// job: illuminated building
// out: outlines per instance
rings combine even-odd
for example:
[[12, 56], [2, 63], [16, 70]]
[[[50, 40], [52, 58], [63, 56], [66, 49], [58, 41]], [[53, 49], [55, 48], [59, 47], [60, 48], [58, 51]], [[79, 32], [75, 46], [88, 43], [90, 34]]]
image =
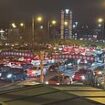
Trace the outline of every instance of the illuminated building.
[[70, 9], [64, 9], [66, 10], [61, 10], [61, 39], [71, 39], [72, 37], [72, 11], [68, 10]]

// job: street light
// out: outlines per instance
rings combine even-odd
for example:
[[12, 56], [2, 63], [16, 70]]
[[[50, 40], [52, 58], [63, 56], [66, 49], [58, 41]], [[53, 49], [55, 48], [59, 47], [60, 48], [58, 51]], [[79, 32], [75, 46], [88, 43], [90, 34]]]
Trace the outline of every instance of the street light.
[[19, 25], [20, 27], [19, 26], [20, 38], [22, 44], [23, 41], [24, 32], [25, 28], [25, 25], [22, 21]]
[[4, 34], [5, 32], [2, 28], [0, 31], [0, 38], [3, 40], [5, 40]]
[[48, 38], [50, 33], [50, 28], [51, 26], [55, 26], [57, 23], [57, 21], [55, 20], [50, 20], [52, 21], [48, 21], [47, 28], [48, 26]]
[[64, 26], [68, 26], [68, 22], [66, 20], [64, 23]]
[[[35, 29], [36, 21], [40, 23], [41, 21], [42, 23], [43, 17], [41, 16], [39, 16], [35, 18], [35, 16], [33, 16], [32, 19], [32, 32], [33, 42], [32, 40], [33, 44], [32, 42], [33, 50], [34, 52], [34, 48], [35, 36]], [[42, 28], [42, 27], [41, 26], [41, 28]]]
[[53, 20], [51, 21], [52, 25], [56, 25], [57, 21], [55, 20]]
[[24, 27], [24, 23], [20, 23], [20, 26], [23, 27]]
[[104, 20], [103, 18], [100, 18], [96, 21], [99, 23], [98, 26], [100, 29], [102, 36], [101, 40], [102, 39], [104, 38], [105, 31], [104, 33], [105, 29], [104, 31], [105, 26], [103, 25], [105, 25]]
[[36, 20], [38, 21], [36, 22], [42, 22], [42, 17], [40, 16], [38, 16]]
[[103, 23], [104, 19], [103, 18], [99, 18], [98, 21], [98, 23]]
[[48, 31], [49, 33], [49, 28], [52, 26], [56, 25], [57, 21], [55, 20], [51, 20], [52, 21], [48, 21], [47, 25], [48, 27]]
[[17, 27], [15, 23], [13, 23], [11, 24], [13, 28], [16, 28]]

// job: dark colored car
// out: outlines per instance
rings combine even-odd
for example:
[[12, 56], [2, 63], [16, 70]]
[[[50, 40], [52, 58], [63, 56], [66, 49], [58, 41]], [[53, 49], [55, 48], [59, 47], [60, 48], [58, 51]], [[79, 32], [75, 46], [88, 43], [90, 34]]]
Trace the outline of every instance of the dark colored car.
[[33, 65], [31, 64], [21, 64], [22, 67], [25, 71], [25, 69], [29, 69], [33, 68]]
[[48, 68], [48, 72], [57, 72], [58, 68], [58, 64], [53, 64]]
[[71, 84], [71, 79], [67, 76], [59, 76], [57, 75], [53, 77], [46, 81], [45, 80], [45, 84], [54, 85], [61, 85], [66, 84], [67, 85]]
[[3, 80], [12, 82], [21, 80], [25, 80], [27, 78], [27, 74], [26, 71], [22, 70], [24, 69], [18, 68], [11, 68], [7, 66], [6, 66], [2, 67], [2, 69], [0, 71], [0, 79]]
[[105, 72], [104, 71], [105, 69], [99, 67], [94, 70], [93, 71], [93, 78], [94, 76], [93, 80], [94, 86], [100, 87], [104, 88], [105, 76]]
[[87, 69], [81, 69], [76, 72], [75, 73], [72, 77], [73, 82], [74, 81], [81, 82], [90, 81], [92, 77], [92, 71]]

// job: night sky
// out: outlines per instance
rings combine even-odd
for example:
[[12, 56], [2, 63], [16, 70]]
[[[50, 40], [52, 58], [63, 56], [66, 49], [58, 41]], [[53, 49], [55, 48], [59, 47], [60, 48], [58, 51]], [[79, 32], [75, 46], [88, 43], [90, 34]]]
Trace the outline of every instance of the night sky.
[[60, 10], [63, 9], [68, 8], [72, 10], [73, 12], [74, 20], [79, 21], [83, 23], [95, 23], [96, 19], [99, 17], [105, 17], [105, 0], [0, 0], [0, 25], [2, 25], [12, 21], [13, 20], [20, 20], [31, 21], [31, 19], [32, 15], [36, 15], [41, 14], [47, 17], [57, 17], [57, 19], [60, 15]]

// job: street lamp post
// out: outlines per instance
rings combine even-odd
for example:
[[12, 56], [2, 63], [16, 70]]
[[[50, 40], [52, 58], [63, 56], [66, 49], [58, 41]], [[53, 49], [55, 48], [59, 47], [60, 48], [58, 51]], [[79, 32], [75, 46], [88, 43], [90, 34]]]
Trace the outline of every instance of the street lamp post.
[[22, 21], [19, 26], [20, 26], [19, 30], [20, 34], [20, 42], [23, 43], [24, 42], [24, 38], [22, 37], [24, 37], [25, 25]]
[[15, 33], [16, 35], [16, 30], [18, 30], [18, 32], [19, 36], [17, 36], [19, 40], [18, 40], [20, 43], [21, 45], [21, 41], [22, 43], [24, 33], [25, 25], [23, 22], [16, 24], [14, 21], [12, 24], [11, 22], [11, 27], [10, 27]]
[[104, 37], [105, 31], [104, 33], [105, 29], [104, 30], [105, 26], [104, 19], [103, 18], [99, 18], [98, 21], [99, 24], [97, 25], [101, 28], [101, 32], [102, 36], [101, 39], [104, 39]]
[[36, 21], [40, 23], [42, 21], [42, 17], [40, 16], [38, 16], [35, 20], [35, 16], [33, 16], [32, 19], [32, 47], [34, 52], [34, 50], [35, 38], [35, 27]]
[[56, 20], [51, 20], [53, 21], [48, 21], [47, 28], [48, 26], [48, 38], [50, 35], [50, 28], [51, 26], [55, 26], [57, 22]]
[[35, 29], [34, 31], [35, 26], [34, 21], [34, 17], [32, 17], [32, 48], [34, 52], [34, 47], [35, 35]]
[[5, 40], [4, 34], [5, 32], [2, 28], [0, 31], [0, 38], [3, 40]]

